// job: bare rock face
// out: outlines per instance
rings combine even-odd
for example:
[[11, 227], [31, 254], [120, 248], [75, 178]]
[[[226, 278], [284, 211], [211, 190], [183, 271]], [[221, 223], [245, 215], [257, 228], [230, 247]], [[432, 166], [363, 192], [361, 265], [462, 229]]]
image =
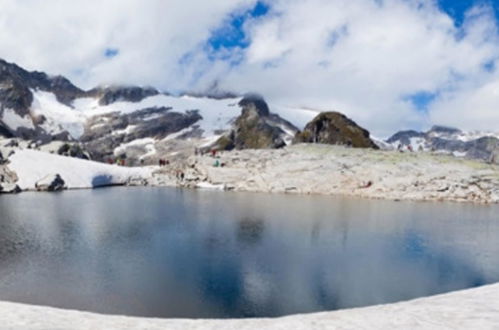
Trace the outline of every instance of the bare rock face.
[[158, 95], [159, 93], [156, 89], [147, 87], [145, 88], [134, 86], [112, 86], [110, 87], [100, 87], [87, 91], [86, 95], [91, 97], [95, 97], [99, 99], [99, 104], [105, 106], [117, 102], [121, 101], [132, 102], [139, 102], [146, 98], [146, 97]]
[[57, 153], [58, 154], [64, 156], [82, 159], [89, 160], [90, 156], [88, 152], [86, 151], [82, 145], [75, 143], [64, 143], [58, 148]]
[[29, 89], [37, 89], [54, 93], [58, 101], [69, 105], [75, 98], [84, 96], [85, 92], [72, 84], [69, 80], [61, 76], [50, 76], [45, 73], [35, 71], [31, 72], [13, 64], [0, 59], [0, 81], [2, 84], [2, 90], [6, 87], [3, 95], [8, 97], [0, 99], [5, 106], [19, 110], [24, 110], [31, 105], [32, 97]]
[[276, 149], [286, 146], [286, 140], [287, 134], [283, 128], [292, 132], [298, 132], [297, 128], [287, 121], [275, 114], [270, 113], [269, 107], [263, 98], [257, 95], [248, 95], [239, 102], [239, 106], [243, 109], [241, 115], [236, 119], [232, 129], [229, 133], [221, 137], [217, 142], [217, 148], [221, 150], [262, 149]]
[[198, 111], [189, 111], [182, 113], [171, 111], [171, 108], [161, 107], [154, 107], [136, 111], [130, 114], [122, 115], [118, 113], [111, 113], [94, 117], [87, 123], [84, 133], [80, 140], [83, 143], [84, 149], [89, 151], [92, 160], [105, 161], [110, 158], [114, 158], [114, 152], [117, 147], [135, 140], [149, 138], [160, 140], [164, 138], [170, 134], [178, 132], [193, 125], [198, 121], [202, 119]]
[[306, 126], [304, 130], [295, 136], [294, 143], [315, 143], [339, 145], [343, 145], [358, 148], [369, 148], [378, 149], [378, 147], [370, 138], [370, 133], [366, 130], [344, 115], [338, 112], [322, 112], [310, 122]]
[[58, 173], [54, 175], [49, 175], [36, 182], [35, 187], [38, 191], [50, 191], [48, 192], [59, 191], [65, 189], [65, 182]]
[[407, 145], [411, 145], [411, 139], [414, 138], [423, 138], [427, 135], [425, 133], [419, 132], [412, 130], [408, 130], [404, 131], [400, 131], [395, 134], [385, 141], [390, 144], [397, 143], [399, 143], [405, 146]]

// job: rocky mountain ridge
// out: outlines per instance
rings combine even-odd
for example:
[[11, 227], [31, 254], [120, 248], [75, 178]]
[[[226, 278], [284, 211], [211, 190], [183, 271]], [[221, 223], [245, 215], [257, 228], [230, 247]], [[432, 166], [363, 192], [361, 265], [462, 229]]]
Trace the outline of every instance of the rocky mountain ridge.
[[[131, 166], [157, 164], [160, 159], [186, 158], [198, 150], [204, 151], [212, 149], [231, 150], [269, 148], [274, 149], [297, 143], [337, 144], [356, 148], [407, 149], [440, 152], [490, 162], [497, 162], [499, 145], [499, 135], [482, 135], [463, 132], [457, 129], [437, 126], [427, 132], [405, 131], [399, 132], [384, 142], [373, 139], [367, 130], [359, 126], [351, 119], [338, 112], [307, 113], [311, 121], [300, 131], [298, 127], [274, 111], [278, 108], [268, 105], [262, 96], [251, 94], [240, 96], [218, 90], [217, 86], [212, 87], [210, 96], [199, 94], [186, 94], [174, 96], [150, 87], [126, 86], [102, 86], [84, 91], [62, 76], [51, 76], [41, 72], [30, 72], [14, 64], [0, 60], [0, 136], [30, 141], [29, 145], [36, 148], [53, 143], [58, 147], [47, 147], [60, 154], [77, 155], [102, 162], [118, 162]], [[70, 152], [58, 152], [62, 142]]]
[[66, 78], [62, 76], [51, 76], [45, 73], [36, 71], [29, 72], [15, 64], [0, 59], [0, 119], [0, 135], [6, 137], [17, 137], [22, 139], [37, 140], [46, 143], [52, 140], [61, 140], [66, 141], [74, 139], [68, 131], [63, 131], [57, 135], [49, 131], [43, 126], [47, 119], [45, 115], [34, 112], [32, 108], [36, 100], [35, 93], [39, 91], [52, 94], [57, 102], [73, 109], [73, 102], [78, 99], [87, 98], [96, 98], [99, 105], [108, 105], [119, 101], [138, 102], [147, 97], [159, 94], [156, 89], [131, 86], [113, 86], [99, 87], [86, 91], [77, 87]]
[[[209, 148], [223, 135], [228, 136], [241, 114], [237, 111], [237, 104], [246, 98], [215, 90], [210, 93], [215, 96], [195, 95], [186, 94], [176, 97], [149, 87], [125, 86], [101, 86], [85, 91], [75, 86], [67, 79], [61, 76], [50, 76], [41, 72], [30, 72], [14, 64], [0, 60], [0, 137], [34, 141], [37, 146], [62, 141], [72, 144], [79, 144], [92, 159], [99, 161], [113, 161], [118, 158], [125, 160], [127, 165], [139, 165], [147, 163], [156, 163], [160, 157], [171, 157], [177, 153], [192, 153], [195, 148]], [[278, 115], [269, 113], [265, 118], [265, 129], [279, 131], [280, 147], [286, 142], [290, 142], [297, 130], [295, 126], [283, 119]], [[278, 147], [274, 145], [262, 144], [262, 147]], [[262, 103], [268, 108], [262, 97]]]
[[[38, 146], [62, 141], [70, 146], [66, 148], [80, 149], [93, 160], [104, 162], [114, 162], [118, 160], [128, 166], [155, 164], [162, 158], [186, 157], [198, 149], [202, 151], [214, 148], [221, 150], [256, 148], [281, 148], [292, 143], [299, 131], [298, 127], [274, 112], [261, 95], [249, 94], [241, 97], [220, 90], [214, 85], [206, 95], [186, 94], [174, 96], [149, 87], [125, 86], [101, 86], [85, 91], [75, 86], [67, 79], [61, 76], [52, 77], [42, 72], [30, 72], [14, 64], [0, 61], [0, 134], [7, 138], [16, 138], [32, 141]], [[377, 147], [369, 139], [369, 133], [344, 116], [333, 119], [337, 125], [323, 126], [321, 134], [335, 135], [336, 139], [310, 142], [340, 144], [358, 146], [356, 142], [362, 140], [360, 147]], [[326, 133], [341, 126], [343, 131]], [[347, 134], [346, 139], [340, 137]]]
[[466, 132], [456, 128], [441, 126], [434, 126], [426, 132], [420, 132], [412, 130], [398, 132], [385, 141], [394, 149], [409, 149], [413, 151], [427, 151], [449, 154], [455, 156], [484, 161], [486, 162], [499, 164], [499, 134], [488, 132]]

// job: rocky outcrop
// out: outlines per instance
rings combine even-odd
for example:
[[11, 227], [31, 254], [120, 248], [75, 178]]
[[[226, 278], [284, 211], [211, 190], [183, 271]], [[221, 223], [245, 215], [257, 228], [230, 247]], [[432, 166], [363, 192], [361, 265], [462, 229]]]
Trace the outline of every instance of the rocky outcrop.
[[95, 88], [86, 92], [86, 96], [97, 98], [99, 99], [98, 103], [103, 106], [111, 104], [119, 101], [134, 102], [139, 102], [146, 98], [146, 97], [158, 95], [159, 93], [156, 89], [149, 87], [144, 88], [135, 86], [110, 86], [108, 87], [101, 87]]
[[58, 148], [57, 153], [59, 155], [76, 158], [89, 160], [90, 156], [88, 152], [84, 149], [84, 147], [77, 143], [64, 143]]
[[25, 111], [31, 104], [32, 100], [32, 96], [29, 89], [37, 89], [54, 93], [60, 102], [69, 105], [75, 98], [84, 96], [85, 92], [74, 85], [67, 79], [61, 76], [50, 76], [45, 73], [36, 71], [30, 72], [16, 65], [0, 59], [0, 82], [2, 86], [3, 97], [0, 100], [6, 107]]
[[499, 164], [499, 140], [495, 137], [484, 137], [468, 142], [464, 147], [467, 157], [474, 159], [481, 159], [494, 164]]
[[316, 117], [309, 123], [308, 123], [303, 131], [298, 133], [294, 139], [294, 143], [315, 143], [339, 145], [343, 145], [356, 148], [369, 148], [378, 149], [378, 147], [370, 138], [370, 133], [366, 130], [344, 115], [338, 112], [323, 112]]
[[219, 150], [264, 149], [273, 149], [282, 148], [288, 144], [285, 142], [290, 142], [290, 133], [294, 134], [298, 131], [297, 128], [287, 121], [275, 114], [271, 113], [267, 104], [261, 96], [255, 95], [248, 95], [239, 102], [239, 105], [242, 109], [242, 113], [235, 121], [231, 130], [217, 141], [216, 146]]
[[54, 175], [49, 175], [41, 179], [35, 183], [35, 187], [37, 191], [46, 191], [51, 192], [64, 190], [65, 188], [65, 182], [58, 173]]
[[13, 183], [4, 182], [0, 182], [0, 193], [11, 194], [21, 193], [21, 190], [17, 184]]
[[[16, 182], [18, 179], [15, 173], [11, 171], [4, 165], [0, 165], [0, 193], [16, 193], [20, 192], [20, 188], [17, 186]], [[4, 164], [3, 160], [0, 164]]]
[[[43, 118], [31, 118], [30, 110], [33, 100], [33, 95], [31, 90], [40, 90], [50, 92], [54, 94], [59, 102], [68, 105], [76, 98], [84, 96], [85, 92], [75, 86], [68, 80], [61, 76], [50, 76], [41, 72], [31, 72], [13, 64], [0, 59], [0, 135], [7, 137], [17, 137], [36, 140], [49, 141], [53, 139], [41, 126], [44, 120]], [[6, 116], [17, 116], [28, 123], [27, 125], [18, 127], [10, 127], [6, 122], [2, 120]], [[67, 135], [63, 134], [56, 138], [67, 139]], [[14, 113], [6, 114], [7, 110]]]

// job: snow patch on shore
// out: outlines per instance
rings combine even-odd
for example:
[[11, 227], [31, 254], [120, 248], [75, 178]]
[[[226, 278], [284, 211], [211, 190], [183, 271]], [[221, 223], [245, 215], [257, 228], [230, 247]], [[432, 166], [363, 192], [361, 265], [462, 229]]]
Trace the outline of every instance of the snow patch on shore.
[[139, 178], [146, 179], [151, 177], [153, 168], [131, 168], [105, 164], [74, 158], [61, 156], [33, 150], [18, 150], [9, 158], [10, 164], [8, 165], [9, 169], [15, 172], [19, 178], [18, 185], [22, 190], [34, 190], [36, 182], [49, 175], [59, 174], [65, 182], [66, 188], [71, 189], [91, 188], [101, 186], [126, 184], [129, 180]]

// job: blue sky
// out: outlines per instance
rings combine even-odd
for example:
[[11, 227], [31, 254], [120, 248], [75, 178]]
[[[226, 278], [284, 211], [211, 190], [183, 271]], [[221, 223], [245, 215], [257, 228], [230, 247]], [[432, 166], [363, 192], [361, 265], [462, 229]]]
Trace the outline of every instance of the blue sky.
[[[451, 17], [457, 27], [462, 27], [466, 12], [474, 6], [479, 5], [489, 6], [494, 9], [495, 16], [497, 22], [499, 19], [499, 0], [438, 0], [438, 4], [441, 10]], [[440, 93], [437, 91], [427, 92], [429, 91], [420, 91], [406, 97], [406, 99], [413, 103], [416, 108], [423, 113], [427, 113], [430, 105], [436, 100]], [[494, 62], [490, 61], [485, 64], [484, 68], [489, 71], [494, 69]]]
[[249, 41], [244, 32], [244, 23], [249, 19], [253, 19], [264, 16], [268, 13], [270, 7], [264, 1], [258, 1], [254, 7], [240, 13], [235, 13], [231, 15], [229, 20], [219, 29], [213, 32], [212, 36], [208, 41], [209, 45], [215, 50], [219, 50], [222, 48], [232, 48], [236, 47], [245, 48], [249, 47]]
[[482, 4], [490, 6], [495, 10], [496, 17], [499, 17], [499, 1], [495, 0], [438, 0], [440, 8], [453, 18], [457, 26], [460, 26], [463, 22], [465, 12], [473, 6], [477, 4]]
[[[253, 7], [241, 13], [234, 13], [230, 16], [230, 20], [224, 23], [222, 27], [214, 32], [208, 42], [214, 50], [218, 50], [222, 48], [231, 48], [236, 47], [247, 48], [249, 44], [243, 28], [245, 23], [248, 19], [252, 19], [264, 16], [269, 13], [271, 7], [268, 2], [262, 1], [258, 1]], [[485, 5], [493, 8], [499, 21], [499, 0], [438, 0], [438, 4], [441, 10], [448, 14], [454, 21], [456, 26], [460, 27], [463, 23], [464, 17], [466, 12], [475, 5]]]

